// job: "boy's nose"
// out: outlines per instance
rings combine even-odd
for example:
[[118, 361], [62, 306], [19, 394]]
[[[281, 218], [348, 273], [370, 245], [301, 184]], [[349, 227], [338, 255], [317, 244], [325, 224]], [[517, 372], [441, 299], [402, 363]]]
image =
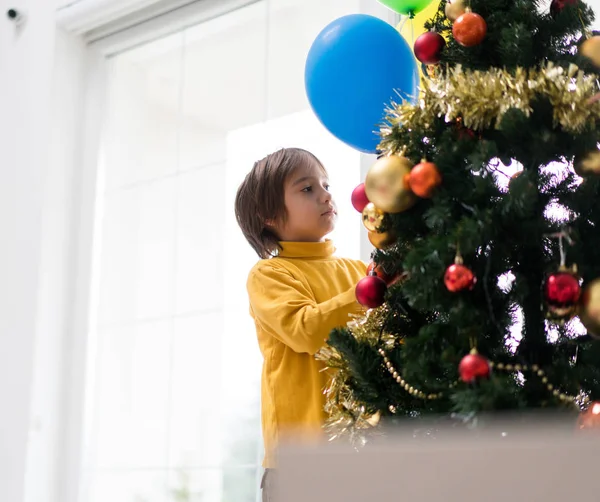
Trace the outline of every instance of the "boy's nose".
[[321, 198], [324, 203], [327, 203], [331, 201], [332, 197], [330, 193], [326, 190], [323, 189], [322, 192]]

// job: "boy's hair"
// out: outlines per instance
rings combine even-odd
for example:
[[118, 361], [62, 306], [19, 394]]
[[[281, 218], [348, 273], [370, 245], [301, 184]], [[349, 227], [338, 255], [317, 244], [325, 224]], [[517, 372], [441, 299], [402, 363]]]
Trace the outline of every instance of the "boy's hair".
[[267, 225], [267, 220], [281, 223], [285, 223], [287, 216], [284, 197], [284, 183], [288, 176], [292, 174], [297, 167], [309, 162], [315, 162], [326, 172], [320, 161], [311, 153], [305, 150], [297, 148], [284, 148], [270, 154], [261, 160], [257, 161], [238, 189], [235, 201], [235, 212], [238, 223], [245, 237], [260, 258], [265, 259], [276, 255], [280, 248], [279, 239], [274, 230]]

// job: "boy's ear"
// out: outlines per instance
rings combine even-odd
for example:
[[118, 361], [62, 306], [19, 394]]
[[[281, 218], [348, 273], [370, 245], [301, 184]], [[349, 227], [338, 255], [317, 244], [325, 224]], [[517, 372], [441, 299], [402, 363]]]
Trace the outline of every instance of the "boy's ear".
[[266, 219], [265, 222], [264, 222], [267, 227], [271, 227], [271, 228], [275, 226], [275, 221], [272, 219]]

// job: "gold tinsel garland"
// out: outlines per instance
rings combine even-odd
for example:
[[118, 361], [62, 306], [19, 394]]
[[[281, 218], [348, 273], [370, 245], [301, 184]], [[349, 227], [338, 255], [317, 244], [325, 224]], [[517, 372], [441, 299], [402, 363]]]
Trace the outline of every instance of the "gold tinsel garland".
[[[351, 375], [347, 363], [336, 349], [330, 346], [325, 346], [317, 353], [316, 358], [324, 362], [328, 370], [333, 370], [332, 377], [326, 390], [326, 401], [325, 410], [328, 415], [328, 419], [325, 428], [331, 441], [341, 436], [349, 438], [352, 443], [356, 445], [364, 444], [365, 440], [364, 430], [373, 428], [379, 420], [379, 413], [369, 413], [365, 406], [355, 398], [352, 390], [347, 383]], [[348, 329], [353, 337], [362, 342], [366, 342], [376, 350], [380, 347], [392, 348], [395, 342], [395, 337], [383, 331], [385, 321], [390, 314], [390, 309], [385, 303], [382, 307], [368, 310], [365, 315], [357, 316], [347, 324]]]
[[[554, 124], [571, 133], [579, 133], [587, 127], [594, 127], [600, 116], [600, 101], [591, 100], [598, 93], [598, 83], [595, 75], [587, 75], [572, 63], [567, 70], [549, 63], [540, 69], [515, 68], [514, 74], [499, 68], [492, 68], [486, 71], [465, 71], [459, 66], [449, 70], [446, 76], [424, 81], [418, 104], [396, 104], [388, 111], [387, 120], [392, 127], [398, 127], [408, 130], [418, 128], [426, 129], [435, 117], [444, 117], [448, 123], [461, 118], [463, 126], [479, 131], [493, 126], [497, 128], [507, 111], [514, 108], [529, 116], [532, 112], [531, 104], [536, 97], [545, 97], [552, 103], [554, 114]], [[393, 130], [389, 127], [382, 127], [381, 132], [385, 145], [385, 138]]]

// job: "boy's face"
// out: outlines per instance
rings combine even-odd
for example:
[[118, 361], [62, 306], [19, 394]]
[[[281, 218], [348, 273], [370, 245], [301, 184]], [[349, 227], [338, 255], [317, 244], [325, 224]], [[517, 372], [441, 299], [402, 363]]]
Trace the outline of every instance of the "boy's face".
[[276, 225], [277, 233], [281, 241], [312, 242], [319, 242], [334, 229], [337, 212], [336, 205], [329, 191], [329, 181], [327, 175], [318, 163], [312, 162], [300, 166], [287, 178], [284, 184], [284, 197], [287, 216], [285, 223]]

